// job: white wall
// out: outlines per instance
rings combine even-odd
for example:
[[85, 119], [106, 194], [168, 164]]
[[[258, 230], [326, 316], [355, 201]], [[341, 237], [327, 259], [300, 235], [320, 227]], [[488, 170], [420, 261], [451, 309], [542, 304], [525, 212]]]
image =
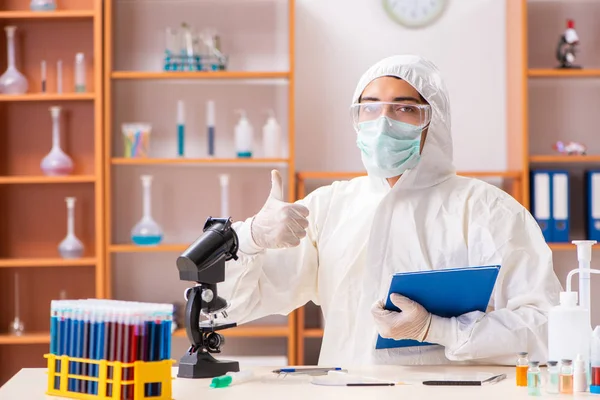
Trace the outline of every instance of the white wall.
[[363, 72], [380, 59], [394, 54], [407, 53], [419, 54], [432, 60], [440, 68], [450, 92], [453, 126], [455, 163], [459, 170], [502, 170], [506, 168], [505, 110], [506, 92], [505, 65], [505, 0], [450, 0], [445, 13], [433, 26], [418, 30], [410, 30], [396, 24], [386, 15], [380, 1], [338, 0], [296, 0], [296, 126], [297, 170], [328, 170], [363, 171], [348, 111], [355, 85]]

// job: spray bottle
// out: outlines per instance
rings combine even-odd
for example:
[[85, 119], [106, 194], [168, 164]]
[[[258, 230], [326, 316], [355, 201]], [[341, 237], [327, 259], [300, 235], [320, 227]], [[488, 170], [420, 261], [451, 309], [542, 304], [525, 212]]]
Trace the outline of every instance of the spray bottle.
[[235, 128], [235, 144], [237, 155], [237, 157], [244, 158], [251, 158], [252, 156], [253, 133], [253, 129], [248, 119], [247, 119], [245, 110], [237, 110], [237, 112], [241, 114], [241, 116], [239, 121]]
[[[590, 360], [590, 343], [592, 336], [590, 298], [590, 273], [600, 274], [600, 270], [590, 269], [591, 253], [591, 248], [597, 241], [573, 241], [577, 248], [579, 267], [569, 272], [566, 281], [566, 291], [560, 293], [560, 304], [550, 310], [548, 317], [548, 347], [550, 360], [576, 360], [580, 354], [587, 371], [589, 370]], [[579, 289], [579, 305], [577, 304], [578, 298], [578, 293], [571, 290], [572, 276], [578, 272], [580, 276]]]

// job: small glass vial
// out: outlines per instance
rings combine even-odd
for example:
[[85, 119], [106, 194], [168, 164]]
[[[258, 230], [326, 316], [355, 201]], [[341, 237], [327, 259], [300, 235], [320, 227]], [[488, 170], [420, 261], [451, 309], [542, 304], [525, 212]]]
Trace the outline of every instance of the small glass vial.
[[539, 362], [535, 361], [530, 361], [527, 374], [527, 380], [528, 394], [531, 396], [541, 396], [541, 371], [539, 367]]
[[559, 394], [559, 369], [557, 361], [547, 361], [547, 373], [548, 375], [546, 391], [551, 394]]
[[522, 352], [518, 354], [518, 358], [516, 364], [516, 385], [518, 386], [527, 387], [527, 374], [529, 366], [528, 352]]
[[559, 380], [559, 390], [561, 394], [573, 394], [573, 373], [572, 360], [564, 359], [561, 360], [561, 364]]
[[86, 84], [85, 58], [84, 53], [76, 53], [75, 62], [75, 92], [81, 93], [87, 91]]

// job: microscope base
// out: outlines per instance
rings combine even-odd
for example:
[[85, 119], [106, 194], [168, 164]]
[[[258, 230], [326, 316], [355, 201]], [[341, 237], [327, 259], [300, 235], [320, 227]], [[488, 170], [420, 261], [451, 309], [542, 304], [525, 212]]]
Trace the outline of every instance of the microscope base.
[[224, 375], [228, 372], [239, 372], [240, 369], [238, 361], [219, 360], [215, 359], [210, 353], [200, 353], [196, 352], [191, 354], [187, 353], [180, 360], [178, 374], [178, 378], [189, 378], [193, 379], [212, 378]]

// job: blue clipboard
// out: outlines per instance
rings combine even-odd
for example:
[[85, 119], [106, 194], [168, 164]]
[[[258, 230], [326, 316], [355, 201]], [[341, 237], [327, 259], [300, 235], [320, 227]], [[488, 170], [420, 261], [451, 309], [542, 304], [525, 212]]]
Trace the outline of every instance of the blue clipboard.
[[[385, 306], [387, 310], [401, 311], [391, 303], [390, 296], [394, 292], [409, 298], [420, 304], [427, 310], [433, 314], [442, 317], [456, 317], [469, 312], [477, 311], [486, 312], [500, 268], [499, 264], [489, 266], [477, 266], [471, 267], [398, 273], [393, 275]], [[376, 343], [376, 349], [382, 349], [417, 346], [433, 345], [435, 343], [420, 342], [413, 340], [400, 340], [388, 339], [378, 336]]]

